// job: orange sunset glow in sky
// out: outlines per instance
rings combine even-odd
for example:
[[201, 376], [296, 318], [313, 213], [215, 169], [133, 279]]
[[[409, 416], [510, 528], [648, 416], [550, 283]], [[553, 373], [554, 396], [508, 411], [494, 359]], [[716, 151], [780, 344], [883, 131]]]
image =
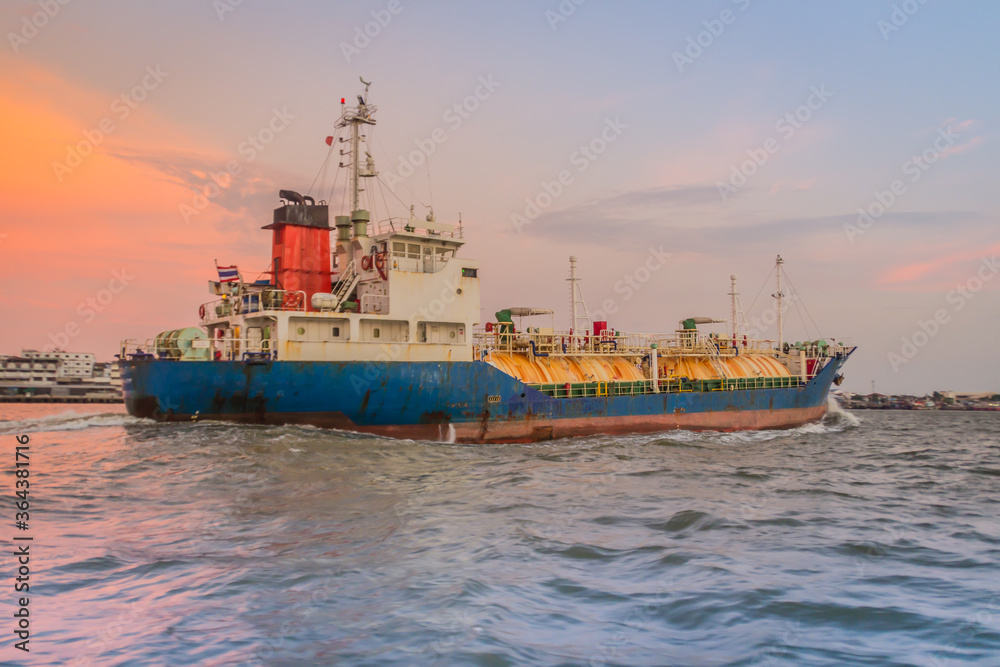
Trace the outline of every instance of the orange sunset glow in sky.
[[[897, 30], [884, 28], [892, 3], [736, 6], [733, 23], [697, 51], [688, 44], [719, 11], [699, 4], [588, 3], [560, 21], [539, 4], [405, 3], [377, 30], [369, 26], [381, 4], [303, 3], [293, 11], [276, 3], [94, 3], [68, 2], [41, 22], [39, 3], [16, 0], [0, 9], [5, 49], [0, 55], [0, 211], [0, 255], [3, 273], [0, 355], [54, 346], [112, 359], [122, 338], [146, 339], [168, 329], [194, 325], [218, 263], [238, 265], [246, 280], [267, 269], [270, 234], [264, 230], [281, 187], [311, 193], [342, 209], [343, 177], [334, 181], [338, 157], [325, 142], [338, 119], [341, 98], [354, 99], [364, 75], [379, 113], [370, 148], [385, 184], [376, 196], [383, 215], [434, 212], [441, 221], [464, 220], [467, 254], [482, 261], [483, 317], [510, 305], [556, 308], [559, 327], [568, 318], [567, 257], [578, 255], [587, 304], [623, 331], [671, 331], [685, 316], [728, 316], [729, 275], [736, 273], [750, 318], [772, 306], [767, 275], [779, 253], [808, 312], [789, 314], [787, 338], [846, 337], [860, 347], [847, 370], [847, 389], [897, 392], [1000, 390], [1000, 352], [992, 349], [1000, 323], [1000, 242], [996, 174], [999, 54], [992, 44], [1000, 10], [984, 3], [962, 10], [929, 3]], [[628, 287], [635, 270], [654, 250], [671, 256], [646, 284]], [[907, 342], [943, 309], [947, 322], [912, 356], [903, 355]], [[628, 43], [607, 44], [608, 31], [634, 35]]]

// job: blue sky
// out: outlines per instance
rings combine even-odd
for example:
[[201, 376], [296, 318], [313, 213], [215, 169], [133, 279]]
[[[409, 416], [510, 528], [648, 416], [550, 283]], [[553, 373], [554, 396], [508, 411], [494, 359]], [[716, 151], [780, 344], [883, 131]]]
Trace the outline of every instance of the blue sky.
[[[439, 219], [463, 218], [468, 230], [467, 254], [482, 259], [484, 316], [510, 304], [567, 309], [567, 256], [579, 255], [588, 306], [614, 302], [612, 325], [625, 330], [669, 330], [689, 315], [727, 316], [728, 275], [737, 273], [748, 307], [779, 253], [822, 335], [851, 337], [861, 348], [847, 369], [848, 389], [889, 391], [1000, 390], [1000, 352], [968, 344], [974, 340], [994, 341], [1000, 320], [1000, 277], [988, 276], [960, 309], [949, 293], [975, 276], [984, 259], [1000, 252], [996, 187], [1000, 5], [988, 2], [652, 2], [436, 2], [409, 0], [347, 3], [242, 1], [220, 15], [218, 2], [186, 0], [153, 5], [126, 2], [70, 3], [20, 49], [0, 56], [5, 80], [37, 87], [39, 69], [97, 101], [91, 107], [51, 93], [40, 102], [85, 129], [101, 119], [101, 103], [133, 87], [147, 65], [159, 65], [170, 74], [165, 83], [101, 149], [132, 168], [195, 190], [280, 108], [295, 119], [242, 173], [240, 194], [219, 199], [176, 240], [152, 237], [121, 248], [140, 257], [179, 256], [206, 266], [227, 251], [240, 262], [266, 264], [267, 236], [255, 230], [267, 219], [279, 186], [307, 191], [325, 158], [341, 97], [354, 98], [360, 75], [373, 82], [370, 99], [380, 107], [372, 151], [384, 176], [439, 127], [447, 135], [424, 166], [394, 188], [405, 203], [432, 202]], [[83, 333], [78, 342], [95, 350], [113, 349], [116, 329], [134, 330], [128, 314], [142, 312], [152, 327], [184, 325], [205, 283], [184, 287], [171, 280], [160, 312], [141, 311], [139, 289], [122, 297], [117, 314]], [[13, 300], [27, 315], [19, 325], [4, 325], [5, 352], [40, 345], [53, 321]], [[671, 259], [627, 299], [615, 286], [644, 262], [653, 246], [671, 253]], [[572, 181], [520, 232], [511, 221], [565, 169]], [[851, 237], [848, 226], [898, 179], [903, 191], [864, 233]], [[718, 186], [771, 139], [778, 148], [725, 200]], [[903, 363], [892, 357], [943, 307], [949, 319]], [[17, 0], [0, 10], [4, 33], [16, 32], [39, 5]], [[497, 84], [455, 128], [445, 113], [474, 94], [483, 78]], [[373, 14], [392, 19], [349, 58], [343, 53]], [[598, 139], [610, 122], [621, 129], [581, 171], [578, 149]], [[908, 159], [931, 149], [935, 160], [915, 180], [904, 170]], [[790, 135], [777, 124], [811, 100], [814, 107]], [[144, 219], [168, 229], [179, 221], [122, 209], [115, 219]], [[706, 44], [679, 72], [674, 52], [685, 53], [690, 39]], [[97, 276], [109, 258], [79, 249]], [[787, 337], [812, 338], [792, 312]], [[36, 147], [48, 161], [60, 155], [64, 141]], [[951, 128], [953, 141], [932, 149], [942, 128]], [[52, 200], [65, 195], [53, 181]], [[152, 273], [142, 290], [156, 288]], [[563, 6], [566, 21], [552, 22]], [[171, 273], [167, 260], [155, 269]]]

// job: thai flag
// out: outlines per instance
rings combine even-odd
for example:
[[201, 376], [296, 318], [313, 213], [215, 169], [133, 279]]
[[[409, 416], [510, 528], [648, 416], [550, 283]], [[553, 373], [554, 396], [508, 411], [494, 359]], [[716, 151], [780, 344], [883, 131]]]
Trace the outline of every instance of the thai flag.
[[237, 266], [232, 266], [226, 267], [217, 265], [217, 269], [219, 277], [219, 282], [236, 282], [240, 280], [240, 278]]

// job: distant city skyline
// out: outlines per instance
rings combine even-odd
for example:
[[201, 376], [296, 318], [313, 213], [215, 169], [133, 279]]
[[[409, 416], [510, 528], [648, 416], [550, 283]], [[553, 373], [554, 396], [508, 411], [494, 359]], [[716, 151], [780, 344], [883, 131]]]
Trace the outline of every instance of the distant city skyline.
[[383, 185], [371, 188], [373, 217], [425, 215], [431, 204], [439, 221], [463, 221], [468, 242], [463, 254], [481, 260], [483, 321], [509, 305], [554, 308], [559, 328], [569, 322], [568, 257], [576, 254], [587, 304], [621, 331], [672, 331], [687, 316], [729, 317], [729, 275], [736, 274], [743, 304], [763, 336], [776, 338], [770, 272], [779, 253], [797, 297], [786, 318], [785, 339], [849, 338], [860, 348], [846, 367], [844, 389], [859, 393], [914, 394], [1000, 390], [1000, 354], [993, 348], [1000, 322], [997, 150], [1000, 6], [993, 3], [849, 2], [790, 3], [740, 0], [699, 3], [525, 1], [486, 5], [446, 2], [297, 3], [293, 11], [268, 3], [183, 0], [166, 4], [15, 1], [0, 9], [5, 45], [0, 51], [0, 102], [5, 150], [0, 181], [0, 259], [4, 268], [0, 355], [55, 346], [111, 359], [121, 338], [151, 338], [163, 330], [195, 325], [218, 259], [253, 279], [268, 266], [268, 222], [282, 187], [328, 199], [339, 214], [344, 205], [334, 175], [339, 157], [328, 145], [344, 97], [350, 103], [369, 80], [379, 123], [368, 142]]

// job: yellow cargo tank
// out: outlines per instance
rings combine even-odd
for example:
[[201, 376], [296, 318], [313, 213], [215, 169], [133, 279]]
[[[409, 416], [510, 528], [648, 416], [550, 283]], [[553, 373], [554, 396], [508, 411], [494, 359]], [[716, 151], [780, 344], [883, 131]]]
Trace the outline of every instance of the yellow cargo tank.
[[722, 357], [711, 360], [707, 357], [665, 356], [658, 359], [659, 373], [660, 378], [677, 377], [685, 377], [699, 380], [716, 379], [722, 376], [728, 378], [779, 377], [791, 376], [789, 370], [773, 357], [762, 355], [742, 355], [737, 357]]
[[610, 356], [594, 357], [573, 356], [541, 357], [537, 356], [530, 360], [526, 354], [513, 352], [494, 352], [483, 360], [498, 369], [526, 383], [558, 383], [632, 381], [645, 379], [642, 370], [623, 357]]

